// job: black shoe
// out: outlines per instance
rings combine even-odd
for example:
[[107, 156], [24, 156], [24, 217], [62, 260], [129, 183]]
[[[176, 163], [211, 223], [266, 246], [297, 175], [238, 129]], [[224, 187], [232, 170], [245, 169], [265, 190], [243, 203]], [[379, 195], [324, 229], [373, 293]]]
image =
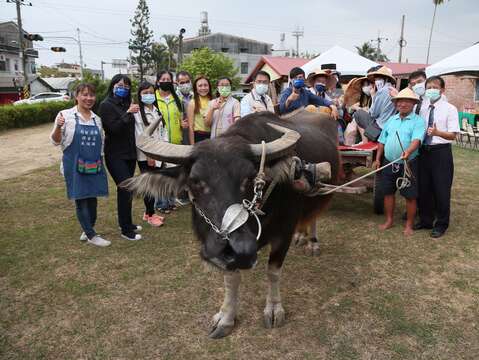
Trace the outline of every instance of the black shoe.
[[445, 234], [445, 230], [439, 229], [433, 229], [430, 236], [433, 238], [437, 238], [441, 237]]
[[432, 229], [434, 227], [430, 226], [426, 226], [419, 222], [415, 224], [414, 223], [413, 230]]

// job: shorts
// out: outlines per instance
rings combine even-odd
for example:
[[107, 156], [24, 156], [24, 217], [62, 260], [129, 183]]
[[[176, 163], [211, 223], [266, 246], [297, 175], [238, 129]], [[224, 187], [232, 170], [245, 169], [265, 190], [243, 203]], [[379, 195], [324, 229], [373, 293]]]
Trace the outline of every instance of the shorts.
[[[404, 165], [402, 162], [398, 162], [382, 170], [380, 175], [381, 181], [382, 190], [385, 195], [394, 195], [397, 190], [397, 182], [398, 178], [402, 177], [404, 173]], [[409, 199], [416, 199], [418, 196], [418, 185], [417, 181], [418, 177], [418, 161], [417, 157], [412, 160], [408, 162], [409, 168], [411, 169], [412, 175], [410, 179], [410, 186], [400, 189], [400, 193], [404, 198]], [[390, 161], [385, 160], [382, 166], [387, 165]]]

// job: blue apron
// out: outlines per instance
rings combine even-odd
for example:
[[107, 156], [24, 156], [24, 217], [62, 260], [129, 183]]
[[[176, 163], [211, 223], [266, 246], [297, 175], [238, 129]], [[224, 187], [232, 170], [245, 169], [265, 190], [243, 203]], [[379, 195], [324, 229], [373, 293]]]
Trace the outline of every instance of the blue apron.
[[94, 126], [80, 124], [78, 114], [75, 112], [75, 130], [72, 142], [63, 152], [63, 165], [67, 191], [67, 195], [69, 199], [81, 199], [90, 198], [108, 195], [108, 183], [101, 156], [102, 139], [100, 131], [93, 117]]

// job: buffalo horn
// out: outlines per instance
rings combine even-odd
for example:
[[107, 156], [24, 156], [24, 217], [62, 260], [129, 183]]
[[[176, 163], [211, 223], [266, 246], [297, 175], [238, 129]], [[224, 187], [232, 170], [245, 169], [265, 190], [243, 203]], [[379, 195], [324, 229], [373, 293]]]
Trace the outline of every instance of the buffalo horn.
[[[295, 146], [300, 137], [299, 133], [293, 130], [272, 123], [268, 123], [269, 126], [284, 134], [279, 138], [265, 144], [266, 148], [266, 155], [269, 160], [279, 158], [291, 152], [291, 151]], [[255, 156], [262, 157], [262, 144], [252, 144], [250, 146], [252, 151]]]

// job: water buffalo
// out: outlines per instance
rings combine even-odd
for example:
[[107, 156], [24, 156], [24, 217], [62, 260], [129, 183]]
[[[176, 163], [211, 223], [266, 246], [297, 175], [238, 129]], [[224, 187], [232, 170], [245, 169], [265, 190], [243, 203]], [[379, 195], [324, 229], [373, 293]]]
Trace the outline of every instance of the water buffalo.
[[[285, 314], [281, 301], [279, 284], [282, 265], [289, 248], [294, 232], [312, 222], [327, 205], [332, 196], [308, 197], [293, 190], [288, 174], [293, 154], [311, 163], [330, 162], [332, 182], [337, 179], [340, 162], [337, 147], [337, 133], [336, 122], [326, 115], [302, 111], [286, 119], [282, 119], [271, 113], [263, 112], [246, 116], [234, 124], [221, 136], [189, 146], [157, 142], [150, 136], [155, 124], [148, 128], [137, 145], [148, 157], [180, 165], [153, 173], [146, 173], [127, 181], [125, 186], [139, 195], [172, 196], [186, 188], [192, 201], [192, 221], [195, 233], [201, 244], [200, 255], [205, 261], [224, 271], [225, 295], [220, 311], [213, 317], [214, 324], [210, 334], [210, 338], [220, 338], [229, 334], [233, 329], [238, 308], [238, 292], [240, 281], [240, 270], [251, 269], [257, 263], [257, 251], [269, 243], [271, 249], [267, 266], [268, 288], [264, 313], [264, 323], [267, 328], [278, 327], [284, 324]], [[266, 142], [265, 164], [266, 184], [264, 192], [273, 178], [279, 181], [260, 208], [265, 214], [259, 216], [262, 232], [257, 241], [258, 223], [256, 216], [247, 216], [233, 227], [233, 231], [225, 234], [223, 227], [232, 204], [243, 204], [243, 200], [252, 200], [255, 194], [254, 186], [262, 156], [262, 141]]]

